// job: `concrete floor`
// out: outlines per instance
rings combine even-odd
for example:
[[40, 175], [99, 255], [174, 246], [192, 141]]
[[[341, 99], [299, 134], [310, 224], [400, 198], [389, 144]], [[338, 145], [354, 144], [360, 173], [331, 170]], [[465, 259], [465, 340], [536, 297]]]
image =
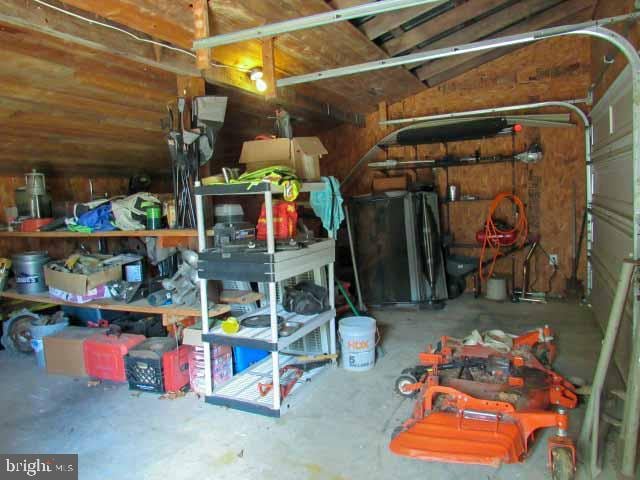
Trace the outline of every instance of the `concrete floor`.
[[[539, 437], [527, 463], [494, 468], [424, 462], [395, 456], [387, 450], [391, 431], [410, 415], [412, 401], [402, 399], [393, 392], [394, 379], [403, 368], [414, 364], [418, 352], [429, 342], [435, 343], [440, 335], [464, 336], [475, 328], [481, 330], [497, 328], [516, 333], [548, 323], [557, 331], [559, 354], [556, 367], [561, 374], [591, 378], [600, 342], [600, 332], [588, 308], [564, 303], [536, 304], [498, 304], [464, 295], [439, 312], [384, 310], [374, 312], [382, 332], [384, 355], [371, 372], [354, 373], [334, 368], [320, 375], [315, 383], [306, 386], [300, 402], [281, 419], [271, 419], [204, 404], [191, 394], [176, 400], [159, 400], [158, 395], [133, 393], [124, 385], [103, 385], [89, 387], [86, 380], [47, 375], [36, 368], [34, 358], [0, 353], [0, 409], [2, 416], [0, 451], [15, 453], [43, 452], [79, 454], [80, 479], [157, 479], [169, 476], [174, 479], [223, 479], [324, 480], [414, 478], [455, 479], [460, 478], [526, 480], [550, 478], [546, 470], [546, 435]], [[581, 410], [574, 412], [572, 431], [577, 431]], [[608, 471], [600, 478], [614, 478]]]

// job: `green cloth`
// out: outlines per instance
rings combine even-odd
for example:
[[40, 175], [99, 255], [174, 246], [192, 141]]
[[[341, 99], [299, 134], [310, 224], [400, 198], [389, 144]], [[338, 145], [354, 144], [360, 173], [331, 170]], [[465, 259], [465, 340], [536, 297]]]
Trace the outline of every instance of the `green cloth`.
[[67, 228], [69, 231], [83, 233], [90, 233], [94, 232], [92, 228], [76, 224], [67, 224]]

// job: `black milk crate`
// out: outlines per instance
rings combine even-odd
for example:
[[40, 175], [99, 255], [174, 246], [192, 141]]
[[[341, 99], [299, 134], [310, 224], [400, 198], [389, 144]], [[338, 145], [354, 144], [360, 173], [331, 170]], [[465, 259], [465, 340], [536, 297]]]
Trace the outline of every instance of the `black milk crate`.
[[164, 378], [162, 364], [162, 359], [153, 359], [137, 357], [125, 355], [127, 379], [131, 390], [138, 390], [157, 393], [165, 393]]

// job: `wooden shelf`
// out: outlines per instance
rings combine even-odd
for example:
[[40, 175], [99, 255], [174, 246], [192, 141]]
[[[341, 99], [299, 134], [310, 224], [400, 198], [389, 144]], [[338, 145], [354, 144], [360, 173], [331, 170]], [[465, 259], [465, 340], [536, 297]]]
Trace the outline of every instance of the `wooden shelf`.
[[247, 304], [256, 302], [261, 300], [264, 298], [262, 294], [257, 292], [250, 291], [234, 290], [223, 290], [220, 295], [220, 302], [228, 304]]
[[[328, 322], [337, 315], [334, 309], [312, 315], [301, 315], [290, 312], [286, 312], [282, 306], [278, 305], [277, 315], [282, 317], [288, 322], [294, 322], [300, 325], [299, 329], [288, 336], [281, 336], [274, 342], [271, 336], [271, 325], [260, 328], [241, 327], [239, 331], [233, 334], [225, 334], [220, 324], [216, 325], [206, 334], [202, 334], [202, 340], [211, 343], [232, 345], [268, 351], [281, 351], [299, 339]], [[249, 313], [239, 317], [239, 321], [257, 315], [269, 315], [269, 306]]]
[[[283, 187], [267, 182], [261, 182], [256, 184], [246, 183], [221, 184], [203, 185], [195, 188], [193, 192], [197, 195], [238, 195], [261, 194], [270, 191], [275, 194], [283, 194]], [[299, 193], [305, 193], [323, 191], [326, 187], [323, 182], [304, 182], [300, 188]]]
[[197, 238], [197, 231], [194, 229], [160, 229], [158, 230], [147, 230], [125, 231], [120, 230], [112, 231], [85, 233], [80, 232], [64, 231], [38, 232], [18, 232], [0, 231], [0, 238], [5, 237], [13, 238], [13, 237], [36, 238], [86, 238], [133, 237], [166, 237]]
[[[322, 366], [306, 372], [297, 380], [285, 400], [283, 400], [279, 409], [273, 408], [273, 390], [262, 396], [258, 388], [258, 383], [272, 383], [273, 373], [272, 359], [268, 357], [250, 366], [242, 372], [233, 376], [227, 383], [214, 389], [212, 395], [205, 397], [205, 401], [210, 404], [227, 407], [251, 413], [278, 418], [295, 404], [300, 395], [300, 390], [309, 383], [313, 383], [314, 378], [325, 370], [327, 366]], [[298, 357], [290, 355], [280, 355], [279, 366], [283, 367], [288, 364], [294, 364]]]
[[[41, 303], [45, 303], [78, 307], [135, 313], [158, 314], [163, 316], [163, 324], [167, 325], [175, 323], [185, 317], [200, 317], [200, 309], [177, 305], [169, 305], [156, 307], [149, 305], [146, 299], [141, 299], [128, 304], [111, 299], [94, 300], [90, 302], [82, 304], [71, 303], [51, 297], [47, 293], [37, 294], [21, 294], [13, 289], [0, 292], [1, 297]], [[218, 304], [213, 308], [209, 310], [209, 316], [214, 317], [231, 311], [229, 305]]]
[[[197, 250], [197, 230], [193, 229], [159, 229], [157, 230], [147, 230], [125, 231], [121, 230], [89, 233], [66, 231], [36, 232], [20, 232], [0, 231], [0, 238], [49, 239], [86, 239], [117, 238], [135, 238], [156, 237], [158, 240], [158, 247], [165, 248], [182, 246]], [[207, 230], [207, 236], [213, 236], [213, 230]]]
[[476, 202], [489, 202], [495, 200], [492, 198], [475, 198], [473, 199], [463, 199], [452, 201], [445, 199], [440, 200], [441, 203], [446, 205], [453, 204], [465, 203]]

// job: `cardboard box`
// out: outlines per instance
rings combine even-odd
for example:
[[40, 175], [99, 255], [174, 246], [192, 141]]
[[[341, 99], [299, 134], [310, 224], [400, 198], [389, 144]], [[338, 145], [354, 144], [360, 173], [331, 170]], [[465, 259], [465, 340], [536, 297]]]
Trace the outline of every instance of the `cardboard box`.
[[47, 372], [51, 374], [58, 374], [72, 376], [87, 376], [84, 359], [83, 348], [84, 340], [98, 333], [107, 331], [103, 329], [70, 326], [60, 332], [51, 336], [47, 336], [43, 338]]
[[[202, 326], [201, 321], [199, 318], [198, 321], [183, 330], [182, 343], [183, 345], [196, 346], [202, 346]], [[231, 352], [231, 347], [227, 345], [211, 344], [212, 357], [220, 356]], [[216, 322], [216, 319], [210, 319], [210, 328], [211, 330]]]
[[183, 329], [182, 345], [198, 346], [202, 346], [202, 337], [201, 339], [202, 331], [202, 325], [200, 320], [193, 325]]
[[94, 300], [98, 300], [106, 298], [110, 298], [110, 292], [106, 285], [102, 285], [88, 291], [86, 295], [79, 295], [61, 290], [51, 287], [49, 289], [49, 294], [51, 297], [59, 299], [69, 303], [82, 304], [90, 302]]
[[281, 138], [269, 140], [260, 140], [244, 142], [239, 162], [247, 165], [247, 171], [252, 172], [266, 167], [279, 165], [291, 167], [302, 180], [318, 180], [320, 176], [320, 168], [319, 159], [328, 152], [320, 140], [316, 137], [294, 137], [293, 139]]
[[48, 287], [83, 296], [88, 295], [91, 290], [112, 281], [122, 279], [122, 264], [117, 264], [99, 272], [89, 275], [78, 274], [61, 272], [53, 270], [46, 266], [44, 270], [45, 282]]

